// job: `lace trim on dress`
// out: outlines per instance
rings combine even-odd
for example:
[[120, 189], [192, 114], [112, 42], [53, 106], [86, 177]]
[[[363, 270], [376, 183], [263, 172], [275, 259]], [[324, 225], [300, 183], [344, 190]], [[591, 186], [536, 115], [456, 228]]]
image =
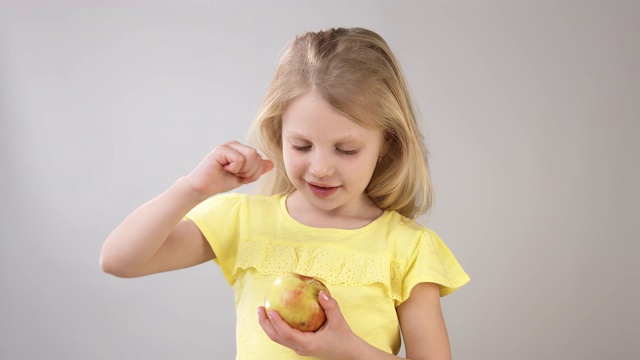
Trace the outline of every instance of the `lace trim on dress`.
[[347, 284], [353, 286], [369, 285], [379, 283], [386, 287], [388, 297], [394, 300], [402, 301], [402, 280], [405, 270], [403, 265], [382, 256], [377, 256], [344, 252], [336, 248], [324, 246], [308, 246], [300, 247], [287, 244], [258, 241], [241, 242], [232, 276], [237, 277], [238, 270], [252, 268], [266, 275], [277, 275], [287, 272], [293, 272], [308, 276], [316, 277], [331, 284]]

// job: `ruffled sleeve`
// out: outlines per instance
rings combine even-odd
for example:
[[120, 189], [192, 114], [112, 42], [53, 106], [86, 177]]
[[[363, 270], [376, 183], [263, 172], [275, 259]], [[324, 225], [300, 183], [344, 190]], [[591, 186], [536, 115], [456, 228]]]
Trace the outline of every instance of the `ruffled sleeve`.
[[429, 229], [425, 229], [410, 257], [402, 283], [403, 290], [402, 302], [408, 298], [413, 287], [419, 283], [424, 282], [430, 282], [440, 284], [440, 295], [443, 296], [450, 294], [468, 282], [470, 279], [453, 254], [437, 234]]

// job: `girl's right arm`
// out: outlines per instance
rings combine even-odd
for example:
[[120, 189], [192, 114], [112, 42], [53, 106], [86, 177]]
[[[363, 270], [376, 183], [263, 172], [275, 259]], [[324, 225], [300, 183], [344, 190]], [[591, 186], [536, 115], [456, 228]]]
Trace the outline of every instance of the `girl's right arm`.
[[255, 181], [262, 175], [273, 168], [273, 163], [261, 157], [255, 149], [236, 142], [230, 142], [216, 148], [188, 175], [180, 179], [166, 191], [134, 211], [119, 225], [113, 231], [104, 242], [100, 256], [100, 264], [103, 271], [121, 277], [135, 277], [193, 266], [214, 258], [215, 255], [200, 231], [193, 222], [183, 219], [188, 211], [209, 197]]

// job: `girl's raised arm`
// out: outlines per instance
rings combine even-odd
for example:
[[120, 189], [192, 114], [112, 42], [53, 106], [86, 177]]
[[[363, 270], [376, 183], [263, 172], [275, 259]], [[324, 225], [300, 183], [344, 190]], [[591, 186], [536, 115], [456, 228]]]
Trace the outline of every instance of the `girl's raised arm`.
[[121, 277], [134, 277], [193, 266], [216, 257], [201, 232], [193, 222], [183, 219], [187, 212], [204, 200], [213, 195], [234, 189], [257, 180], [261, 175], [273, 168], [273, 162], [262, 158], [255, 149], [236, 142], [231, 142], [215, 148], [189, 175], [180, 179], [167, 190], [131, 213], [105, 240], [100, 256], [100, 264], [103, 271]]

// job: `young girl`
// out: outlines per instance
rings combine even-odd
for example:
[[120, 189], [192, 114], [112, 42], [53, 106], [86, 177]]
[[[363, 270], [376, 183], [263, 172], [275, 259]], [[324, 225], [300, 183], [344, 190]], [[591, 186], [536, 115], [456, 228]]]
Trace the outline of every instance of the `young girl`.
[[[133, 277], [188, 267], [214, 259], [234, 291], [237, 313], [237, 359], [297, 359], [305, 355], [321, 359], [394, 359], [400, 348], [401, 330], [408, 359], [451, 359], [450, 346], [440, 306], [440, 297], [450, 293], [470, 280], [441, 239], [432, 231], [417, 224], [414, 219], [429, 210], [433, 200], [426, 152], [401, 69], [385, 41], [376, 33], [362, 28], [340, 29], [306, 33], [295, 38], [286, 49], [252, 129], [250, 138], [265, 157], [252, 147], [233, 141], [217, 147], [188, 175], [178, 180], [173, 186], [129, 215], [105, 241], [100, 258], [103, 270], [116, 276]], [[322, 280], [331, 294], [320, 292], [319, 299], [328, 319], [317, 332], [300, 332], [287, 325], [276, 312], [266, 313], [262, 305], [267, 287], [283, 272], [294, 272]], [[266, 175], [265, 195], [223, 194]]]

